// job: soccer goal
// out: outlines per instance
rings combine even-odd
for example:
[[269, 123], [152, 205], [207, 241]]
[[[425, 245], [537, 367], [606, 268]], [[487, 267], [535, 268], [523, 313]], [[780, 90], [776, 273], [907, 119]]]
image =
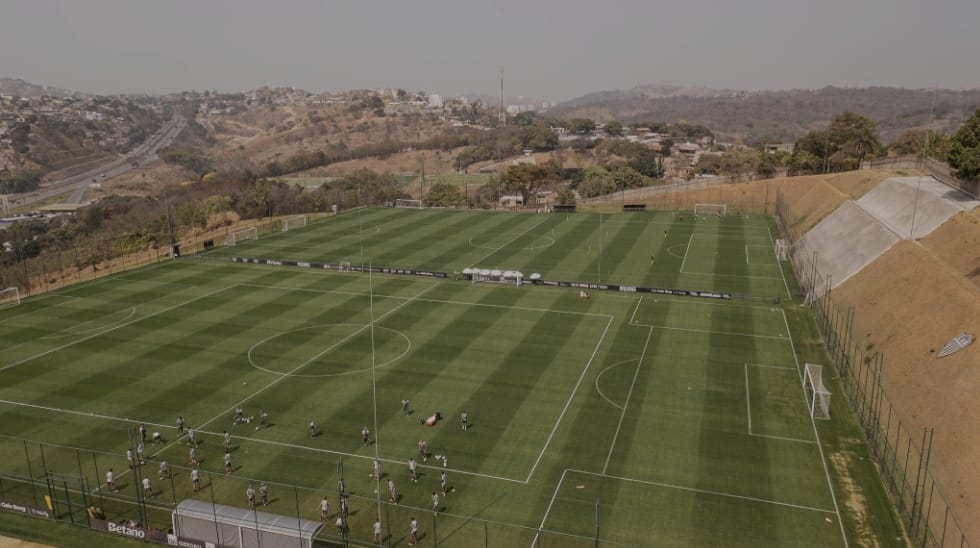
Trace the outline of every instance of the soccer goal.
[[12, 286], [0, 291], [0, 306], [10, 306], [20, 304], [20, 296], [18, 287]]
[[343, 272], [350, 272], [351, 270], [351, 263], [347, 261], [344, 261], [339, 263], [339, 270]]
[[395, 208], [423, 208], [422, 200], [407, 199], [396, 199], [395, 204]]
[[462, 271], [464, 275], [469, 277], [472, 284], [483, 283], [496, 283], [520, 286], [524, 277], [521, 272], [513, 270], [485, 269], [474, 268], [467, 268]]
[[298, 216], [289, 217], [285, 218], [282, 223], [282, 231], [285, 232], [290, 230], [299, 228], [307, 226], [307, 215], [296, 215]]
[[719, 216], [723, 216], [727, 214], [727, 204], [721, 204], [704, 203], [700, 204], [695, 204], [694, 211], [696, 216], [713, 214]]
[[239, 242], [249, 240], [258, 240], [258, 228], [253, 226], [230, 233], [227, 237], [225, 243], [226, 246], [235, 246]]
[[825, 387], [822, 381], [822, 365], [816, 364], [806, 363], [803, 378], [803, 387], [806, 394], [808, 404], [811, 417], [817, 419], [826, 420], [830, 420], [830, 407], [831, 393]]
[[777, 259], [783, 261], [788, 260], [788, 245], [785, 239], [776, 239], [774, 246], [774, 252]]

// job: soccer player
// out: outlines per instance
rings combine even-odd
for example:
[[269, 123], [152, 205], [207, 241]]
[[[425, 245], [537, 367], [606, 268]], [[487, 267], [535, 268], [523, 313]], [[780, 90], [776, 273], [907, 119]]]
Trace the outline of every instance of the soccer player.
[[161, 481], [165, 477], [170, 477], [170, 472], [168, 464], [165, 460], [161, 460], [159, 464], [158, 471], [158, 476]]
[[230, 452], [226, 452], [224, 455], [224, 459], [226, 475], [230, 475], [233, 471], [232, 466], [232, 456]]
[[182, 436], [184, 433], [185, 422], [182, 416], [178, 416], [177, 421], [177, 433], [178, 437]]
[[189, 428], [187, 429], [188, 441], [188, 445], [195, 447], [199, 446], [195, 438], [195, 432], [193, 428]]
[[260, 426], [261, 428], [265, 428], [267, 427], [267, 423], [268, 415], [264, 410], [260, 410], [259, 418], [260, 420]]
[[226, 431], [224, 431], [224, 448], [226, 453], [231, 451], [231, 438], [230, 434]]
[[349, 509], [347, 499], [347, 494], [341, 494], [339, 498], [340, 502], [340, 507], [339, 516], [347, 520]]
[[268, 486], [264, 482], [260, 484], [259, 492], [263, 507], [268, 505]]
[[410, 530], [410, 535], [408, 544], [413, 545], [418, 542], [418, 523], [414, 516], [410, 518], [410, 522], [409, 526]]
[[433, 492], [431, 496], [432, 498], [432, 510], [435, 514], [439, 512], [439, 495], [435, 492]]
[[410, 410], [409, 406], [410, 402], [408, 399], [403, 399], [401, 402], [403, 412], [405, 416], [409, 416], [410, 414]]
[[146, 428], [144, 423], [140, 423], [139, 428], [140, 437], [142, 442], [146, 442]]
[[158, 431], [154, 431], [152, 435], [152, 443], [155, 445], [163, 443], [163, 441], [162, 434]]
[[114, 473], [111, 467], [106, 473], [106, 484], [108, 489], [113, 492], [117, 491], [115, 484], [114, 477]]
[[398, 499], [396, 488], [393, 480], [389, 479], [388, 482], [389, 500], [397, 505]]
[[328, 517], [329, 511], [329, 501], [325, 495], [321, 501], [319, 506], [321, 514], [320, 515], [320, 520], [325, 523]]
[[364, 426], [361, 432], [363, 443], [366, 447], [369, 443], [370, 432], [367, 426]]
[[248, 508], [254, 508], [255, 504], [255, 490], [250, 483], [246, 490], [246, 494], [248, 502]]
[[467, 430], [469, 422], [468, 415], [466, 411], [462, 411], [460, 420], [461, 424], [461, 429], [463, 430]]
[[380, 519], [376, 519], [373, 525], [373, 543], [377, 544], [380, 543], [382, 530]]
[[316, 429], [315, 421], [311, 419], [308, 426], [310, 432], [310, 436], [311, 438], [315, 437]]
[[144, 497], [153, 497], [153, 493], [150, 481], [148, 477], [143, 477], [142, 484]]
[[416, 483], [418, 482], [417, 471], [416, 472], [417, 467], [417, 463], [413, 456], [411, 457], [408, 463], [409, 468], [410, 472], [410, 476], [413, 482]]
[[196, 457], [196, 448], [197, 447], [193, 446], [189, 448], [189, 464], [193, 466], [197, 466], [200, 464]]
[[134, 466], [133, 452], [132, 449], [127, 449], [126, 454], [127, 461], [130, 468], [133, 468]]
[[380, 479], [381, 475], [381, 463], [376, 457], [373, 462], [373, 472], [372, 477], [376, 480]]
[[423, 462], [426, 462], [428, 453], [427, 448], [427, 443], [423, 438], [418, 444], [419, 452], [422, 458]]
[[446, 471], [442, 471], [440, 477], [441, 495], [446, 497], [447, 491], [447, 482]]
[[242, 422], [244, 414], [243, 408], [239, 405], [240, 406], [236, 406], [235, 414], [233, 420], [233, 424], [237, 424]]
[[345, 527], [344, 526], [344, 519], [342, 516], [338, 515], [335, 524], [337, 532], [338, 535], [342, 535], [344, 532]]
[[198, 492], [200, 488], [200, 484], [199, 471], [197, 468], [192, 468], [190, 474], [194, 492]]
[[140, 464], [145, 464], [144, 454], [145, 448], [143, 442], [138, 442], [136, 450], [136, 454]]

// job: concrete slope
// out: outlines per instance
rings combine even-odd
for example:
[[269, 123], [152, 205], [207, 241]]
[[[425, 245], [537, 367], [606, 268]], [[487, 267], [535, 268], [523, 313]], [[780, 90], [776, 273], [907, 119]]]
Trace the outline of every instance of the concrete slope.
[[894, 177], [885, 180], [858, 200], [858, 204], [890, 229], [904, 239], [919, 239], [928, 235], [960, 211], [976, 207], [980, 203], [930, 177]]
[[[811, 254], [817, 253], [817, 270], [824, 276], [830, 275], [831, 287], [835, 287], [858, 272], [881, 255], [897, 242], [900, 238], [854, 201], [847, 201], [810, 230], [802, 239], [802, 248]], [[796, 258], [797, 264], [802, 264], [800, 258]]]

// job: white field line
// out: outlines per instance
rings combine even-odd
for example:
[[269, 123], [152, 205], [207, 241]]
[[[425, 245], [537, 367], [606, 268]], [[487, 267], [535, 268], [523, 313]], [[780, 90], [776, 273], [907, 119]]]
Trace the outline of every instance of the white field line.
[[624, 407], [614, 402], [603, 393], [600, 388], [599, 381], [605, 372], [613, 368], [630, 362], [637, 361], [635, 358], [618, 362], [608, 366], [598, 373], [595, 382], [595, 387], [600, 396], [613, 406], [624, 411]]
[[787, 298], [792, 302], [792, 295], [788, 286], [783, 269], [783, 266], [775, 252], [775, 241], [773, 238], [771, 230], [769, 226], [766, 226], [767, 230], [769, 234], [769, 239], [772, 246], [776, 262], [779, 267], [780, 274], [787, 294]]
[[632, 314], [629, 322], [631, 325], [635, 323], [635, 317], [641, 304], [643, 300], [643, 296], [640, 296], [637, 301], [636, 305]]
[[603, 469], [602, 474], [605, 474], [607, 470], [618, 439], [622, 424], [625, 418], [633, 390], [647, 350], [653, 332], [652, 328], [648, 330], [648, 334], [642, 351], [629, 389], [623, 406], [621, 415], [612, 441], [610, 445]]
[[[822, 464], [827, 482], [830, 495], [834, 508], [845, 548], [849, 545], [840, 512], [827, 464], [826, 459], [820, 439], [819, 433], [816, 426], [815, 420], [811, 414], [810, 420]], [[804, 402], [806, 402], [806, 394], [805, 389], [802, 383], [802, 373], [799, 367], [799, 362], [784, 309], [782, 313], [787, 332], [789, 335], [789, 341], [796, 365], [797, 373], [801, 380], [801, 391], [803, 392]]]
[[563, 482], [568, 469], [564, 469], [556, 486], [537, 531], [530, 546], [536, 548], [540, 533], [544, 529], [544, 525], [551, 510], [558, 493]]
[[780, 366], [764, 364], [752, 363], [747, 363], [745, 365], [760, 368], [776, 369], [785, 370], [791, 370], [796, 371], [796, 368], [791, 366]]
[[835, 510], [826, 509], [766, 499], [708, 490], [656, 482], [635, 479], [572, 469], [567, 469], [568, 472], [577, 473], [629, 482], [690, 492], [762, 503], [816, 512], [834, 514]]
[[[729, 277], [749, 279], [770, 280], [779, 280], [782, 278], [771, 276], [758, 276], [735, 274], [708, 273], [692, 272], [684, 272], [680, 272], [685, 275], [709, 276], [716, 277]], [[777, 265], [771, 265], [775, 267]]]
[[0, 372], [44, 356], [61, 350], [102, 335], [132, 324], [170, 311], [227, 290], [236, 285], [230, 285], [178, 304], [141, 317], [95, 333], [93, 334], [23, 359], [13, 363], [0, 367]]
[[746, 245], [745, 246], [745, 258], [747, 266], [749, 264], [750, 264], [748, 248], [750, 246]]
[[[47, 308], [53, 308], [58, 306], [62, 303], [57, 304], [53, 304], [47, 307], [42, 308], [25, 312], [12, 316], [0, 319], [0, 324], [25, 316], [35, 314]], [[78, 299], [79, 297], [64, 295], [50, 294], [39, 297], [34, 300], [40, 300], [46, 298], [59, 297], [69, 299]]]
[[[767, 438], [794, 442], [815, 444], [816, 442], [812, 440], [771, 435], [759, 434], [753, 432], [752, 425], [750, 391], [750, 386], [748, 372], [748, 367], [753, 364], [745, 363], [745, 383], [748, 426], [748, 434], [751, 436]], [[789, 369], [784, 367], [758, 366], [774, 369], [780, 369], [784, 370]]]
[[[42, 339], [46, 339], [63, 338], [68, 336], [79, 335], [93, 332], [125, 321], [135, 315], [137, 306], [133, 306], [125, 317], [119, 320], [112, 322], [105, 326], [99, 326], [81, 331], [69, 331], [96, 321], [102, 319], [101, 317], [79, 323], [69, 327], [60, 330], [54, 333], [40, 337]], [[114, 313], [104, 313], [103, 317], [110, 315]]]
[[658, 325], [642, 324], [633, 324], [634, 326], [647, 327], [655, 329], [662, 329], [672, 331], [691, 332], [695, 333], [712, 334], [746, 337], [751, 338], [780, 340], [786, 341], [786, 337], [782, 336], [761, 335], [742, 333], [718, 331], [670, 327]]
[[[409, 297], [393, 295], [374, 294], [375, 298], [385, 298], [399, 300], [410, 300], [422, 302], [492, 308], [500, 308], [510, 310], [553, 313], [560, 314], [609, 318], [608, 314], [558, 310], [545, 308], [523, 307], [472, 302]], [[288, 291], [303, 291], [332, 294], [339, 294], [353, 296], [362, 296], [367, 297], [369, 293], [363, 293], [334, 290], [319, 290], [313, 289], [262, 285], [245, 283], [241, 286], [272, 289]]]
[[490, 257], [501, 249], [506, 248], [510, 244], [525, 235], [532, 230], [550, 219], [550, 216], [545, 216], [545, 218], [530, 227], [513, 238], [502, 245], [501, 248], [492, 250], [491, 252], [478, 259], [468, 266], [472, 267], [485, 260]]
[[663, 302], [678, 303], [709, 306], [735, 308], [760, 309], [765, 309], [775, 313], [776, 309], [772, 306], [747, 305], [743, 304], [730, 304], [722, 302], [708, 301], [703, 299], [695, 300], [680, 298], [663, 298], [666, 296], [658, 296], [658, 298], [653, 300], [653, 302]]
[[683, 257], [682, 264], [680, 268], [680, 273], [685, 273], [684, 269], [688, 255], [693, 239], [694, 234], [692, 233], [689, 239], [689, 242], [687, 246]]
[[582, 381], [588, 371], [598, 352], [603, 342], [614, 319], [614, 316], [609, 316], [606, 326], [594, 348], [593, 352], [581, 373], [553, 427], [546, 441], [528, 475], [525, 482], [529, 482], [554, 436]]

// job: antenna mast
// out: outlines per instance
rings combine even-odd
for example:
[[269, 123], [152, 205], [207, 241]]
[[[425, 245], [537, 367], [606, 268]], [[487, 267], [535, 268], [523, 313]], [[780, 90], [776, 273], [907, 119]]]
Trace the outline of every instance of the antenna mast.
[[506, 111], [504, 105], [504, 85], [503, 72], [503, 68], [501, 65], [500, 72], [500, 95], [498, 117], [498, 121], [501, 126], [506, 125]]

